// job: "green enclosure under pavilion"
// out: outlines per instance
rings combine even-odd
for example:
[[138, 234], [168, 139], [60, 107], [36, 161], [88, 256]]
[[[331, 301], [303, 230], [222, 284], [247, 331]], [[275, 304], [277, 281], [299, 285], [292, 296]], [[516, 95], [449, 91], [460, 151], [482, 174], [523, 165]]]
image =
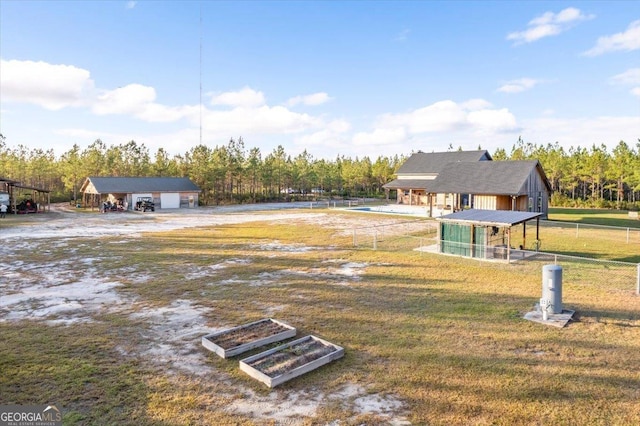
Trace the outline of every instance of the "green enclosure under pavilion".
[[471, 209], [457, 212], [437, 218], [440, 223], [438, 229], [438, 244], [440, 253], [480, 259], [497, 259], [510, 261], [513, 249], [511, 242], [511, 228], [522, 223], [523, 243], [518, 251], [522, 251], [526, 246], [527, 238], [526, 234], [527, 228], [526, 223], [535, 219], [535, 242], [539, 241], [539, 220], [543, 213], [514, 211], [488, 210]]

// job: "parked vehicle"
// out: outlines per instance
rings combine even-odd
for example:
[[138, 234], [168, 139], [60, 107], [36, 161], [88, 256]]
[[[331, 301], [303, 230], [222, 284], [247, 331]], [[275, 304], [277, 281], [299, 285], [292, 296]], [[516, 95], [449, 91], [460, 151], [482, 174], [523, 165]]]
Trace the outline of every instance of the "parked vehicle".
[[102, 211], [103, 213], [112, 212], [121, 212], [126, 210], [122, 198], [119, 198], [113, 202], [109, 200], [105, 201], [102, 206]]
[[151, 211], [155, 211], [155, 204], [152, 197], [138, 197], [135, 206], [135, 210], [138, 211], [144, 211], [142, 212]]

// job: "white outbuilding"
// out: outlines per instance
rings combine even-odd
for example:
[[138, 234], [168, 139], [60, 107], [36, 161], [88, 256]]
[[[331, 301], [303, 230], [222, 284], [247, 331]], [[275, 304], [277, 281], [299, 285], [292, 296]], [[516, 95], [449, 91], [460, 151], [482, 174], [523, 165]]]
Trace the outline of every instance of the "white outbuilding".
[[85, 206], [99, 208], [105, 202], [122, 205], [127, 210], [133, 209], [137, 201], [142, 198], [148, 197], [152, 198], [156, 209], [194, 208], [198, 206], [198, 197], [201, 189], [188, 178], [168, 177], [88, 177], [80, 188], [83, 195], [83, 202]]

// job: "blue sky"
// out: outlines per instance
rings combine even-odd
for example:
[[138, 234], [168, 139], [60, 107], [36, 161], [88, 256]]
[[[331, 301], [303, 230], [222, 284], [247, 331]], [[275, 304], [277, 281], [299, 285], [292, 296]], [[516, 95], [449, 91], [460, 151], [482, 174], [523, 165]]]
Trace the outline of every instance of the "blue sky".
[[372, 1], [246, 1], [30, 1], [0, 0], [0, 130], [10, 146], [50, 149], [59, 156], [77, 143], [82, 149], [99, 138], [109, 145], [134, 141], [145, 144], [153, 155], [160, 146], [172, 154], [182, 154], [201, 142], [212, 147], [242, 136], [247, 148], [259, 147], [264, 157], [281, 144], [293, 157], [305, 149], [315, 158], [407, 155], [414, 151], [444, 151], [448, 148], [510, 150], [519, 137], [536, 144], [560, 143], [564, 148], [605, 144], [612, 149], [621, 139], [634, 146], [640, 136], [640, 3], [631, 1], [582, 2], [458, 1]]

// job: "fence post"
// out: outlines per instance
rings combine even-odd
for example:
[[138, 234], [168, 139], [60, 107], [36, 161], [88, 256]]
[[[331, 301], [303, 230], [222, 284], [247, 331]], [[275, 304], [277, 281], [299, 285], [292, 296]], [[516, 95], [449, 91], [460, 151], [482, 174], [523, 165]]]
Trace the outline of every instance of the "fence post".
[[578, 235], [579, 225], [580, 224], [576, 223], [576, 238], [578, 238]]
[[630, 228], [627, 228], [627, 245], [630, 241]]

